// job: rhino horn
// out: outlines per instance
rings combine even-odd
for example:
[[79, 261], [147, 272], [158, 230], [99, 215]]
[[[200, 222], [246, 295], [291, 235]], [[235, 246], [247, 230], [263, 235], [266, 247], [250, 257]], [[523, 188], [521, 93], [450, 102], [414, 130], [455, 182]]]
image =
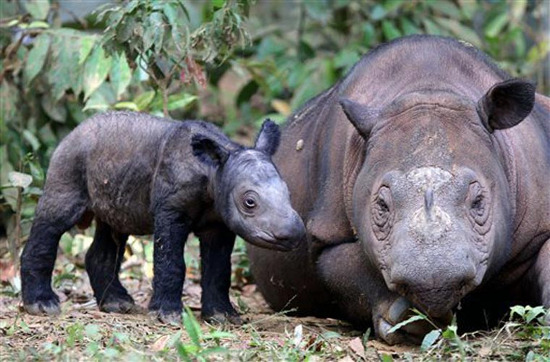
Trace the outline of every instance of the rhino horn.
[[368, 139], [370, 133], [374, 125], [378, 115], [379, 111], [364, 105], [346, 98], [341, 98], [339, 102], [346, 116], [356, 129], [363, 138]]
[[530, 114], [534, 105], [535, 99], [535, 84], [530, 82], [518, 79], [511, 79], [496, 84], [478, 101], [477, 110], [483, 124], [489, 132], [500, 129], [506, 129], [514, 126], [518, 124]]

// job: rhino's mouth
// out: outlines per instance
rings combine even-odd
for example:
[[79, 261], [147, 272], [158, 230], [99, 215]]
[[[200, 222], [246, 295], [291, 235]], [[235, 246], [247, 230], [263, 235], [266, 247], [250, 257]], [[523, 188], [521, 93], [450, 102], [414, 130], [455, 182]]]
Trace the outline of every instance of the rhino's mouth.
[[467, 292], [467, 287], [465, 286], [457, 289], [448, 287], [433, 288], [428, 290], [407, 288], [402, 286], [397, 286], [396, 291], [410, 300], [422, 310], [432, 317], [437, 318], [441, 318], [447, 316], [460, 301]]
[[246, 240], [246, 241], [255, 246], [267, 249], [275, 250], [280, 251], [289, 251], [296, 248], [299, 244], [299, 240], [292, 239], [286, 238], [281, 238], [266, 232], [262, 232]]

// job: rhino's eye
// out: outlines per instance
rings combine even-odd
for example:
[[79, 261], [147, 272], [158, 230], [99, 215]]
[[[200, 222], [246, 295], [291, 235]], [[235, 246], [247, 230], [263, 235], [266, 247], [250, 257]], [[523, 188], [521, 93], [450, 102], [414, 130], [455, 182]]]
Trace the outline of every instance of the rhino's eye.
[[381, 240], [385, 239], [388, 235], [391, 229], [391, 222], [392, 208], [393, 206], [391, 190], [387, 186], [382, 186], [377, 193], [373, 199], [372, 208], [373, 228], [377, 238]]
[[256, 207], [256, 201], [252, 198], [246, 198], [244, 201], [244, 206], [249, 209], [252, 209]]
[[249, 192], [244, 193], [241, 200], [243, 208], [245, 212], [249, 213], [253, 211], [257, 208], [258, 204], [258, 200], [257, 202], [258, 197], [256, 193], [252, 191], [247, 191]]
[[469, 204], [469, 214], [470, 218], [473, 222], [474, 228], [479, 232], [483, 234], [489, 230], [484, 226], [491, 223], [487, 223], [490, 214], [488, 198], [488, 194], [478, 182], [474, 182], [469, 185], [467, 204]]

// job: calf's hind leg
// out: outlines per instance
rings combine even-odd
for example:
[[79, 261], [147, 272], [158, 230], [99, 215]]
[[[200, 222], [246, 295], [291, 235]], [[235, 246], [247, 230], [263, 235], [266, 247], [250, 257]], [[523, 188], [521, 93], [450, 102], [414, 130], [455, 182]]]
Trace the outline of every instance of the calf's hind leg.
[[52, 289], [51, 280], [56, 257], [59, 240], [62, 234], [76, 224], [86, 210], [87, 200], [85, 194], [79, 190], [69, 191], [65, 190], [61, 191], [51, 187], [46, 189], [38, 204], [35, 217], [28, 240], [21, 256], [21, 269], [22, 297], [25, 310], [31, 314], [43, 314], [54, 315], [60, 313], [59, 298]]
[[126, 313], [131, 312], [134, 306], [134, 301], [127, 291], [122, 285], [119, 279], [120, 268], [124, 253], [128, 235], [121, 234], [113, 231], [111, 227], [103, 222], [97, 220], [96, 229], [93, 242], [86, 255], [85, 263], [86, 268], [95, 297], [100, 310], [107, 312]]

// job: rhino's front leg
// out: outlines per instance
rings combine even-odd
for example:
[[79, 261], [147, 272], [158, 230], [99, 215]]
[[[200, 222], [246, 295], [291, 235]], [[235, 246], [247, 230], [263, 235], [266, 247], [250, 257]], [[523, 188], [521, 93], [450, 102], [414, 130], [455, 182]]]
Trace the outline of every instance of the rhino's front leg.
[[[532, 279], [536, 287], [534, 288], [537, 292], [535, 304], [541, 304], [548, 309], [550, 309], [550, 240], [549, 238], [540, 250], [535, 263], [532, 269]], [[546, 316], [545, 321], [547, 325], [550, 325], [550, 310], [549, 310]]]
[[388, 290], [382, 278], [370, 264], [359, 242], [339, 244], [324, 250], [319, 258], [317, 266], [323, 280], [336, 298], [336, 302], [342, 317], [358, 325], [372, 325], [377, 337], [389, 344], [404, 343], [419, 343], [425, 335], [433, 328], [429, 323], [422, 321], [411, 323], [392, 333], [388, 331], [398, 323], [409, 318], [413, 313], [409, 310], [412, 306], [408, 300], [401, 296]]
[[242, 322], [238, 314], [233, 307], [229, 298], [229, 293], [231, 278], [231, 254], [234, 246], [235, 236], [225, 225], [218, 225], [217, 226], [198, 234], [200, 241], [201, 264], [202, 308], [202, 318], [208, 322], [241, 324]]
[[179, 320], [182, 309], [182, 293], [185, 275], [184, 246], [190, 230], [188, 221], [182, 213], [172, 210], [162, 209], [155, 212], [153, 269], [154, 271], [153, 284], [153, 294], [149, 306], [149, 310], [155, 313], [162, 322], [175, 322]]

